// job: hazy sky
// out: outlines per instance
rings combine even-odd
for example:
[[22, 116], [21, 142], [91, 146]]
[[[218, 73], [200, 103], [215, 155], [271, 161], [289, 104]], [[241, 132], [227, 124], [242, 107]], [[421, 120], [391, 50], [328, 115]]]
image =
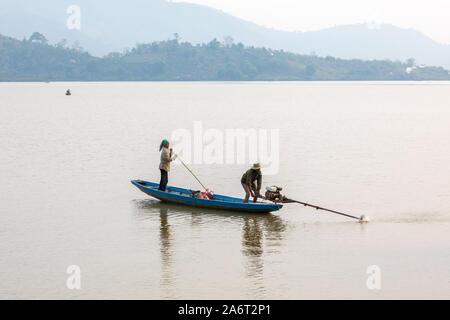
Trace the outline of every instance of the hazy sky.
[[302, 31], [315, 30], [336, 25], [349, 24], [365, 22], [387, 23], [406, 28], [413, 28], [422, 32], [439, 42], [450, 44], [450, 0], [172, 0], [176, 2], [189, 2], [211, 6], [236, 16], [265, 26], [288, 31]]

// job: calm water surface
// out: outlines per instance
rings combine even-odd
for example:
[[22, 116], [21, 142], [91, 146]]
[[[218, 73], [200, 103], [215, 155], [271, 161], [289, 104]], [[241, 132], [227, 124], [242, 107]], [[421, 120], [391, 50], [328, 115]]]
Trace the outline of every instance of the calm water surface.
[[[450, 83], [4, 83], [0, 84], [0, 298], [46, 298], [79, 299], [120, 298], [131, 299], [188, 298], [197, 299], [260, 298], [264, 299], [355, 298], [359, 299], [424, 298], [450, 299]], [[181, 127], [191, 131], [195, 120], [201, 121], [205, 129], [258, 128], [280, 130], [280, 164], [278, 174], [264, 177], [263, 184], [279, 184], [290, 197], [358, 215], [369, 215], [372, 221], [367, 224], [292, 204], [273, 214], [263, 216], [210, 211], [163, 204], [143, 194], [129, 183], [130, 179], [158, 180], [159, 141]], [[192, 165], [202, 181], [218, 193], [241, 196], [240, 178], [247, 165]], [[174, 166], [168, 184], [198, 189], [197, 183], [182, 166]], [[70, 264], [81, 267], [81, 290], [70, 290], [66, 288], [67, 268]], [[381, 269], [381, 290], [367, 290], [367, 266], [376, 265]], [[63, 95], [67, 87], [73, 91], [70, 97]]]

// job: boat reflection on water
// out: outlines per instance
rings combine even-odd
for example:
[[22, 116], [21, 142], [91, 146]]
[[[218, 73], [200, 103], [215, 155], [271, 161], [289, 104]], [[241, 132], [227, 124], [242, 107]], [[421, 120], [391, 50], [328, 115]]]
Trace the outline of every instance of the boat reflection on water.
[[250, 283], [252, 293], [255, 298], [265, 298], [266, 293], [264, 283], [264, 259], [263, 257], [265, 246], [267, 251], [267, 242], [272, 246], [279, 246], [280, 242], [283, 238], [283, 233], [286, 229], [286, 223], [278, 216], [269, 214], [267, 215], [243, 215], [242, 218], [244, 221], [242, 229], [242, 252], [247, 259], [247, 278], [251, 280]]
[[[181, 222], [184, 226], [189, 222], [190, 227], [198, 229], [212, 227], [208, 224], [223, 224], [225, 227], [216, 231], [220, 232], [227, 232], [225, 225], [238, 225], [242, 228], [241, 235], [241, 252], [246, 261], [246, 277], [250, 282], [250, 289], [255, 297], [264, 297], [264, 261], [263, 257], [264, 251], [269, 246], [272, 251], [276, 250], [276, 246], [280, 245], [283, 239], [283, 234], [287, 227], [286, 222], [279, 216], [271, 214], [254, 214], [230, 212], [219, 210], [196, 208], [173, 204], [164, 203], [153, 199], [147, 200], [139, 200], [135, 201], [138, 212], [139, 219], [149, 219], [156, 222], [157, 217], [154, 213], [159, 213], [160, 245], [161, 260], [162, 264], [161, 284], [166, 287], [171, 285], [170, 279], [173, 279], [171, 271], [173, 248], [173, 243], [175, 239], [176, 228]], [[176, 222], [171, 225], [171, 217]], [[200, 232], [195, 232], [196, 236]], [[209, 238], [204, 241], [210, 241]]]
[[161, 256], [162, 266], [161, 282], [164, 287], [169, 287], [171, 283], [172, 276], [171, 275], [171, 243], [172, 239], [171, 234], [171, 228], [168, 219], [168, 208], [160, 208], [160, 252]]

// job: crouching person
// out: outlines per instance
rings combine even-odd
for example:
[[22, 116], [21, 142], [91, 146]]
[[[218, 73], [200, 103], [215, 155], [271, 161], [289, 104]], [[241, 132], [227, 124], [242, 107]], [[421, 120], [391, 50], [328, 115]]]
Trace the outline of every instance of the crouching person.
[[248, 203], [251, 194], [253, 198], [253, 202], [257, 202], [257, 198], [261, 196], [260, 193], [262, 182], [262, 178], [261, 167], [260, 163], [255, 163], [251, 169], [247, 170], [244, 174], [241, 179], [241, 183], [244, 189], [245, 193], [245, 198], [244, 203]]

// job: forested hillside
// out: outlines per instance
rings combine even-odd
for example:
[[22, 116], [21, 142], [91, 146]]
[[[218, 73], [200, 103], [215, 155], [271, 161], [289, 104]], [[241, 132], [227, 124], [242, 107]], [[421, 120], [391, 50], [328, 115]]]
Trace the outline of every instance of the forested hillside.
[[179, 80], [204, 81], [227, 80], [241, 81], [268, 80], [282, 81], [295, 80], [450, 80], [450, 72], [440, 67], [432, 67], [416, 66], [412, 59], [406, 62], [382, 60], [365, 61], [361, 60], [346, 60], [329, 57], [324, 58], [310, 55], [301, 55], [263, 48], [247, 47], [240, 43], [236, 44], [231, 41], [222, 43], [214, 39], [208, 43], [193, 45], [187, 42], [180, 42], [175, 34], [175, 39], [147, 44], [139, 44], [134, 48], [121, 53], [112, 53], [101, 58], [93, 56], [86, 52], [77, 44], [69, 46], [64, 40], [55, 45], [49, 44], [45, 36], [35, 32], [30, 38], [21, 40], [0, 36], [0, 81], [164, 81]]

